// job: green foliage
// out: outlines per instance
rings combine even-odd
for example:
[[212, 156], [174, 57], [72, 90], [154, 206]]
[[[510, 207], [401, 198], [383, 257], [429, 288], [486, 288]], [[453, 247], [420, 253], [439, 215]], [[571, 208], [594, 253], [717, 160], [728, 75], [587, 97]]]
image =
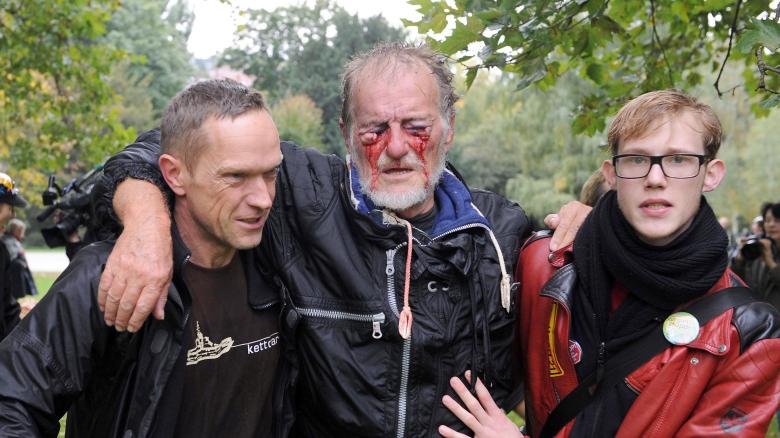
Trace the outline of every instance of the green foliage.
[[606, 155], [599, 147], [598, 139], [574, 135], [571, 126], [571, 115], [579, 98], [592, 92], [586, 81], [569, 72], [556, 85], [545, 92], [531, 88], [520, 91], [515, 90], [514, 78], [508, 75], [481, 75], [476, 78], [474, 85], [457, 104], [455, 145], [447, 156], [462, 174], [470, 186], [483, 188], [502, 194], [520, 203], [528, 213], [538, 218], [558, 209], [563, 203], [576, 198], [583, 183], [600, 164]]
[[253, 10], [246, 11], [247, 23], [238, 29], [233, 47], [224, 53], [221, 61], [257, 78], [253, 86], [259, 89], [273, 102], [291, 96], [303, 94], [311, 98], [322, 111], [324, 134], [323, 141], [328, 152], [339, 153], [343, 151], [343, 143], [338, 126], [341, 105], [339, 79], [344, 65], [352, 55], [365, 50], [382, 41], [403, 40], [403, 31], [392, 27], [380, 16], [364, 19], [351, 14], [333, 2], [320, 0], [313, 6], [291, 6], [277, 9], [273, 11]]
[[[572, 124], [576, 132], [592, 135], [603, 130], [607, 116], [612, 114], [629, 99], [647, 91], [672, 87], [690, 89], [702, 81], [702, 66], [716, 72], [727, 55], [733, 20], [737, 14], [736, 29], [744, 30], [730, 56], [735, 63], [755, 64], [754, 50], [761, 45], [769, 50], [766, 61], [769, 66], [778, 64], [777, 48], [780, 43], [780, 25], [765, 17], [774, 16], [767, 0], [744, 1], [724, 0], [631, 0], [611, 1], [601, 0], [554, 2], [547, 0], [493, 0], [433, 2], [429, 0], [409, 0], [423, 16], [419, 21], [406, 23], [417, 27], [420, 33], [427, 34], [433, 46], [468, 66], [468, 78], [473, 78], [475, 70], [495, 67], [514, 75], [517, 88], [522, 89], [533, 84], [542, 89], [547, 89], [569, 71], [597, 86], [580, 98]], [[777, 76], [766, 77], [766, 88], [774, 89], [780, 83]], [[752, 91], [760, 84], [754, 74], [743, 86]], [[764, 106], [777, 105], [776, 101], [764, 101]], [[754, 111], [761, 112], [762, 108], [755, 104]], [[443, 21], [451, 24], [447, 29], [442, 25]]]
[[[153, 121], [160, 117], [165, 107], [173, 96], [183, 89], [195, 72], [189, 61], [190, 57], [186, 45], [194, 17], [183, 0], [123, 0], [120, 7], [116, 10], [107, 24], [107, 32], [102, 41], [131, 55], [130, 62], [121, 65], [112, 77], [112, 83], [123, 89], [119, 93], [125, 100], [123, 106], [126, 110], [122, 111], [123, 121], [140, 130], [145, 130], [154, 126]], [[141, 108], [148, 108], [140, 93], [151, 102], [153, 111], [145, 118], [140, 114]]]
[[105, 80], [114, 64], [121, 61], [125, 56], [122, 52], [95, 42], [105, 31], [105, 24], [119, 4], [117, 0], [38, 0], [34, 1], [4, 0], [0, 12], [0, 134], [0, 158], [9, 159], [14, 174], [33, 177], [23, 169], [35, 169], [39, 172], [49, 172], [63, 168], [67, 161], [78, 160], [84, 163], [97, 163], [132, 139], [134, 133], [121, 125], [117, 112], [108, 107], [115, 102], [115, 94]]
[[297, 95], [280, 100], [270, 109], [282, 141], [292, 141], [303, 146], [316, 148], [324, 152], [325, 150], [322, 138], [324, 130], [322, 124], [322, 112], [307, 95]]

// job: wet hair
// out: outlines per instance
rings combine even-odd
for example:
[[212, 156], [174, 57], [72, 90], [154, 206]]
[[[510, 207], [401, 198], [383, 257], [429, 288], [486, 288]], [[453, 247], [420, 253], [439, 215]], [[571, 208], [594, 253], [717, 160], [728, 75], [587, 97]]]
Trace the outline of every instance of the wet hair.
[[449, 69], [445, 56], [432, 50], [428, 45], [416, 45], [399, 42], [380, 43], [368, 51], [355, 56], [346, 64], [342, 77], [342, 88], [341, 93], [342, 103], [341, 118], [345, 126], [350, 129], [353, 117], [352, 94], [358, 81], [365, 79], [364, 74], [368, 71], [386, 71], [400, 64], [420, 64], [428, 68], [433, 75], [438, 86], [438, 92], [440, 112], [446, 124], [454, 113], [454, 104], [459, 98], [452, 84], [453, 74]]
[[168, 105], [162, 117], [161, 128], [161, 144], [162, 152], [176, 156], [182, 160], [188, 168], [191, 168], [200, 152], [205, 145], [201, 129], [203, 124], [211, 117], [218, 119], [230, 118], [234, 119], [250, 111], [262, 110], [266, 108], [263, 96], [259, 92], [230, 79], [216, 79], [199, 82], [190, 86], [175, 96]]
[[589, 206], [594, 206], [601, 196], [609, 190], [604, 188], [606, 181], [601, 170], [596, 170], [585, 182], [581, 190], [579, 198], [579, 202]]
[[699, 102], [693, 97], [679, 90], [673, 89], [668, 89], [645, 93], [633, 99], [621, 108], [611, 123], [608, 132], [608, 144], [610, 152], [615, 156], [618, 152], [618, 148], [621, 142], [641, 137], [653, 128], [655, 124], [663, 121], [668, 117], [678, 115], [685, 111], [689, 111], [696, 115], [703, 128], [702, 135], [706, 159], [714, 159], [720, 147], [722, 139], [722, 128], [719, 120], [711, 107]]

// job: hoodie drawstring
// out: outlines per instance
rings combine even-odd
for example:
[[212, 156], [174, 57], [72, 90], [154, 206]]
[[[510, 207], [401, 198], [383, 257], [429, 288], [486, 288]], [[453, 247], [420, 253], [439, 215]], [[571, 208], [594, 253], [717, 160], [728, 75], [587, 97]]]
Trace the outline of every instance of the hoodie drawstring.
[[407, 221], [402, 221], [406, 224], [408, 238], [407, 241], [407, 251], [404, 288], [404, 299], [403, 308], [399, 316], [399, 334], [404, 339], [409, 339], [411, 335], [411, 330], [413, 322], [413, 318], [409, 301], [410, 278], [412, 251], [412, 225]]

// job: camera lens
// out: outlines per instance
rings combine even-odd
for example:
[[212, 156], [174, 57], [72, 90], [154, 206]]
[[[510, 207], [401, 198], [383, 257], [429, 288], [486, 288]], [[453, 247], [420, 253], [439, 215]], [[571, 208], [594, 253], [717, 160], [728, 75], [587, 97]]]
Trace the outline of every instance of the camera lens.
[[743, 258], [747, 260], [754, 260], [760, 257], [763, 251], [762, 245], [759, 238], [756, 236], [749, 236], [742, 248], [741, 253]]

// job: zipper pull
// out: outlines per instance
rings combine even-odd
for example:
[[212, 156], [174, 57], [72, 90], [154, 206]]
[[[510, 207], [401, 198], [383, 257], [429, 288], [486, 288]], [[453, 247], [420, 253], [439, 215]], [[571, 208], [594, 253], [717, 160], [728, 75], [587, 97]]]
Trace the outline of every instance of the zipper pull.
[[596, 385], [600, 384], [604, 374], [604, 367], [606, 360], [606, 347], [605, 342], [600, 342], [597, 360], [596, 379]]
[[373, 331], [372, 336], [374, 339], [378, 339], [382, 338], [382, 334], [381, 330], [380, 321], [373, 321]]

